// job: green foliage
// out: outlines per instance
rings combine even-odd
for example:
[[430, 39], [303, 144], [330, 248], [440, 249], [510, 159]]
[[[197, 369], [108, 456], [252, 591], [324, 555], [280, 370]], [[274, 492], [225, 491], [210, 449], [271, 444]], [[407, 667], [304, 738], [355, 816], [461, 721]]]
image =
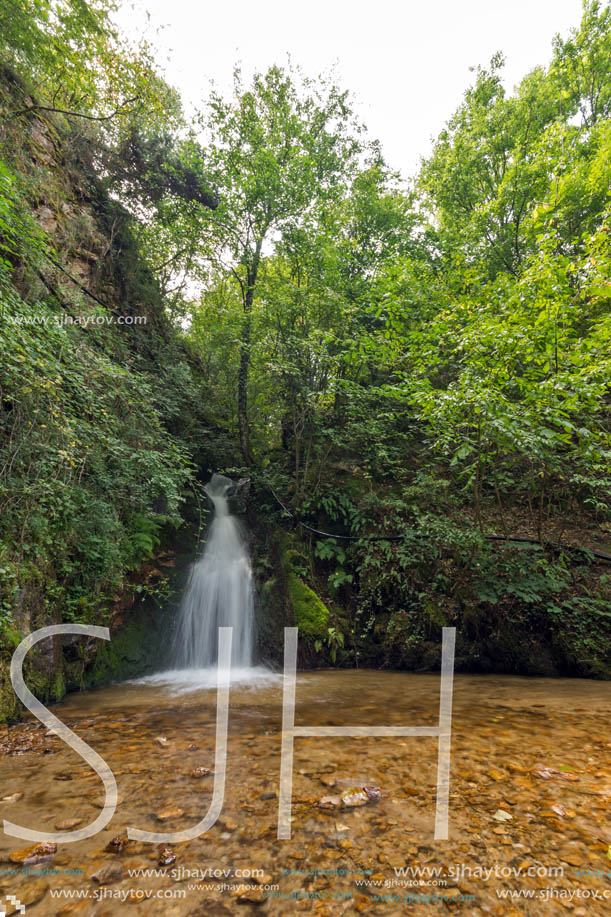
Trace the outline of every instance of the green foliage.
[[[237, 70], [231, 98], [212, 93], [204, 122], [187, 131], [177, 98], [156, 72], [147, 48], [130, 49], [109, 25], [113, 4], [104, 0], [10, 0], [2, 9], [6, 156], [0, 167], [0, 289], [2, 300], [0, 439], [0, 618], [8, 629], [18, 597], [32, 587], [32, 569], [46, 572], [43, 602], [72, 621], [101, 617], [126, 574], [154, 556], [165, 528], [179, 523], [196, 467], [248, 465], [261, 514], [278, 513], [273, 487], [303, 523], [332, 537], [303, 530], [284, 545], [283, 566], [296, 622], [311, 644], [335, 663], [346, 661], [345, 634], [368, 664], [432, 666], [443, 625], [459, 625], [464, 665], [487, 668], [499, 657], [508, 670], [606, 674], [609, 585], [582, 556], [548, 546], [552, 541], [605, 545], [611, 511], [611, 284], [611, 11], [598, 0], [585, 0], [582, 21], [568, 36], [555, 38], [550, 66], [536, 68], [510, 93], [503, 86], [501, 54], [476, 70], [472, 84], [409, 187], [392, 171], [353, 115], [348, 95], [327, 79], [310, 80], [294, 69], [271, 66], [246, 85]], [[58, 325], [59, 310], [102, 317], [109, 311], [49, 271], [49, 256], [63, 264], [84, 253], [79, 236], [108, 243], [96, 275], [101, 299], [150, 318], [146, 331]], [[62, 149], [70, 148], [72, 199], [28, 143], [43, 127]], [[47, 202], [57, 228], [50, 239], [28, 215]], [[345, 613], [337, 621], [306, 582], [319, 583]], [[534, 546], [486, 540], [489, 534], [530, 536]], [[60, 218], [65, 208], [79, 211], [69, 228]], [[400, 540], [365, 540], [368, 534], [402, 536]], [[534, 658], [543, 646], [550, 655], [545, 665]]]
[[31, 109], [47, 110], [96, 121], [112, 137], [120, 136], [136, 116], [144, 123], [176, 121], [179, 115], [179, 104], [175, 93], [159, 76], [150, 50], [144, 42], [134, 49], [118, 36], [111, 18], [117, 7], [115, 0], [4, 0], [0, 9], [0, 31], [3, 41], [0, 63], [8, 63], [36, 89], [37, 98], [13, 113], [16, 117]]
[[[186, 403], [201, 403], [201, 392], [177, 336], [170, 335], [158, 289], [144, 269], [135, 238], [135, 219], [108, 198], [89, 161], [63, 174], [52, 161], [44, 173], [33, 169], [29, 134], [15, 133], [15, 118], [5, 122], [7, 161], [0, 161], [0, 546], [2, 581], [0, 585], [0, 620], [9, 627], [19, 605], [27, 618], [99, 622], [107, 617], [109, 606], [126, 575], [156, 553], [164, 527], [180, 525], [186, 487], [192, 483], [194, 428], [201, 432], [201, 413], [194, 411], [191, 426], [179, 423]], [[53, 262], [72, 258], [74, 249], [87, 244], [59, 215], [76, 211], [72, 195], [89, 180], [90, 208], [77, 211], [94, 247], [107, 237], [111, 249], [97, 276], [104, 281], [103, 298], [107, 301], [123, 294], [123, 311], [143, 310], [148, 323], [140, 330], [121, 331], [111, 310], [91, 300], [71, 284], [50, 284]], [[36, 121], [36, 130], [46, 130], [56, 150], [68, 147], [75, 134], [64, 120]], [[41, 197], [53, 204], [59, 225], [50, 239], [30, 216]], [[1, 88], [3, 106], [17, 108], [23, 101], [24, 89], [7, 68]], [[18, 55], [14, 48], [11, 64], [32, 74], [37, 66], [24, 44]], [[31, 569], [44, 570], [44, 580], [33, 587]], [[103, 139], [91, 129], [89, 152]], [[88, 324], [65, 321], [70, 315], [86, 319]], [[51, 77], [64, 78], [47, 60]]]
[[315, 641], [315, 650], [319, 654], [325, 646], [328, 651], [331, 662], [335, 665], [337, 658], [338, 652], [344, 648], [345, 639], [344, 634], [335, 627], [329, 627], [325, 639], [320, 639]]
[[131, 522], [126, 555], [126, 562], [130, 568], [138, 568], [144, 560], [151, 559], [154, 555], [155, 551], [161, 544], [160, 534], [161, 526], [159, 521], [136, 514]]

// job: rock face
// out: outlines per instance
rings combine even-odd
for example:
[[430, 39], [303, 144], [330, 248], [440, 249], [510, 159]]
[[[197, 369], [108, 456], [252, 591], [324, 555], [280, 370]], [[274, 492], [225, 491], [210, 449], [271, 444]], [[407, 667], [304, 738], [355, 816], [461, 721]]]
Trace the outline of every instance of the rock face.
[[234, 489], [228, 493], [228, 501], [230, 512], [234, 514], [244, 514], [247, 510], [251, 482], [249, 478], [242, 478], [235, 482]]

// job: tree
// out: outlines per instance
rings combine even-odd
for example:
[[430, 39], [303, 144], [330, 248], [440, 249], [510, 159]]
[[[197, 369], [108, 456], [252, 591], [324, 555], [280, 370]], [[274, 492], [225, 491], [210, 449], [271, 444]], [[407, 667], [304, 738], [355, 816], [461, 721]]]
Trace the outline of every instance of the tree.
[[600, 0], [583, 0], [584, 13], [579, 28], [572, 30], [566, 41], [557, 35], [554, 41], [554, 57], [551, 69], [551, 74], [559, 102], [566, 117], [579, 112], [584, 127], [590, 128], [611, 113], [611, 83], [609, 76], [611, 65], [611, 9], [609, 5], [602, 6]]
[[116, 0], [4, 0], [0, 6], [0, 61], [6, 63], [33, 88], [32, 96], [25, 106], [10, 112], [10, 117], [26, 116], [35, 111], [55, 112], [82, 124], [95, 121], [113, 139], [121, 135], [137, 115], [141, 124], [162, 121], [166, 127], [175, 123], [180, 114], [180, 102], [177, 94], [158, 73], [151, 50], [144, 41], [134, 48], [119, 36], [111, 17], [117, 6]]
[[546, 127], [558, 116], [557, 104], [545, 73], [539, 68], [525, 78], [515, 96], [507, 98], [501, 79], [503, 56], [497, 53], [487, 68], [478, 68], [475, 84], [466, 92], [464, 101], [439, 137], [431, 157], [424, 165], [420, 178], [422, 190], [429, 196], [440, 232], [441, 243], [448, 250], [462, 247], [471, 263], [478, 261], [488, 277], [500, 271], [516, 273], [524, 256], [523, 226], [530, 205], [547, 189], [548, 175], [542, 162], [533, 160], [532, 152]]
[[206, 170], [211, 184], [219, 193], [219, 206], [206, 223], [208, 251], [216, 265], [230, 270], [239, 288], [243, 313], [240, 337], [240, 352], [237, 387], [237, 406], [240, 444], [246, 463], [252, 463], [248, 406], [248, 385], [251, 354], [252, 315], [265, 244], [272, 245], [307, 224], [317, 206], [336, 197], [355, 165], [360, 148], [358, 133], [346, 95], [327, 79], [312, 82], [289, 70], [274, 65], [264, 74], [256, 74], [249, 89], [243, 86], [240, 71], [235, 72], [233, 99], [226, 100], [216, 93], [212, 96], [207, 124], [210, 135], [206, 158]]

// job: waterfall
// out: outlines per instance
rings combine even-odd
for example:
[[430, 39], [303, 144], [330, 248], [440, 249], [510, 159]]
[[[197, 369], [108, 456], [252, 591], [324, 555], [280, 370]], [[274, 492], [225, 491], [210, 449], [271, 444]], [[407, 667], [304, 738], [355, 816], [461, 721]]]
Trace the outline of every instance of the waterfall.
[[235, 487], [231, 479], [219, 474], [214, 474], [205, 489], [214, 506], [214, 514], [202, 555], [193, 566], [179, 614], [173, 654], [177, 669], [205, 669], [216, 665], [218, 656], [218, 627], [233, 626], [232, 651], [232, 668], [243, 669], [252, 667], [254, 611], [253, 578], [247, 547], [239, 520], [229, 511], [229, 497]]

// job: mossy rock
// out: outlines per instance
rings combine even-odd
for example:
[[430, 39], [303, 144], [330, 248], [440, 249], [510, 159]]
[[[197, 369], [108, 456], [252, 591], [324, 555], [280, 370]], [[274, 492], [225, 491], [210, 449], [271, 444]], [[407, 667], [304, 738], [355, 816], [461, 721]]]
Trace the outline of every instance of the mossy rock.
[[168, 641], [168, 630], [172, 626], [168, 614], [156, 613], [152, 603], [145, 603], [133, 612], [121, 628], [111, 635], [110, 641], [101, 643], [92, 666], [83, 672], [82, 681], [87, 688], [97, 687], [108, 683], [135, 677], [152, 672], [163, 663]]
[[13, 723], [18, 721], [21, 717], [22, 707], [13, 689], [10, 679], [10, 663], [2, 660], [0, 662], [0, 723]]
[[329, 617], [329, 610], [315, 592], [298, 578], [292, 571], [287, 577], [287, 583], [289, 596], [294, 612], [295, 622], [299, 629], [301, 635], [307, 638], [316, 639], [326, 636]]

